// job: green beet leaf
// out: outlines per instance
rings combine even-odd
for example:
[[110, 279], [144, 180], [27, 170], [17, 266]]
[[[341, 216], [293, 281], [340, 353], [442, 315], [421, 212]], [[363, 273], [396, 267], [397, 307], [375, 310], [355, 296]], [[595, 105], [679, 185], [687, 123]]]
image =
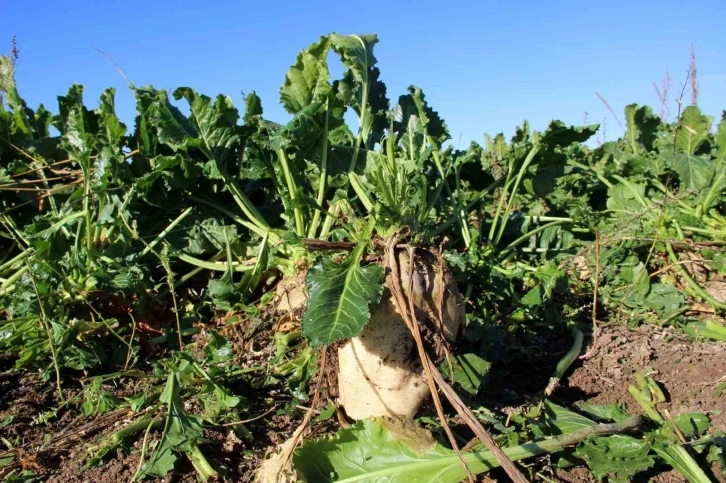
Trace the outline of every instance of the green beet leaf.
[[308, 271], [306, 282], [310, 299], [301, 324], [303, 333], [314, 347], [318, 347], [358, 335], [369, 321], [370, 316], [369, 305], [378, 303], [383, 290], [381, 279], [384, 271], [380, 265], [374, 264], [361, 267], [359, 263], [366, 245], [363, 241], [342, 264], [334, 263], [330, 258], [324, 257]]
[[[362, 420], [349, 428], [340, 430], [336, 436], [306, 442], [295, 453], [293, 459], [294, 467], [307, 481], [324, 482], [358, 482], [395, 483], [414, 482], [457, 483], [466, 479], [466, 473], [456, 452], [436, 442], [430, 433], [417, 426], [412, 420], [383, 418]], [[585, 437], [594, 423], [579, 427], [584, 431], [558, 438], [551, 438], [504, 448], [504, 453], [513, 461], [561, 450], [564, 446], [575, 443]], [[482, 474], [500, 465], [490, 451], [462, 452], [463, 458], [472, 474]]]
[[575, 412], [562, 407], [545, 399], [544, 407], [547, 424], [552, 428], [554, 433], [559, 434], [566, 434], [585, 429], [597, 425], [595, 422]]
[[325, 35], [320, 40], [298, 54], [295, 65], [291, 66], [286, 74], [284, 83], [280, 91], [281, 101], [284, 107], [289, 113], [294, 114], [298, 112], [315, 101], [326, 97], [331, 90], [330, 77], [327, 65], [327, 57], [330, 47], [330, 39]]
[[703, 156], [699, 156], [685, 153], [676, 153], [673, 162], [673, 169], [678, 173], [683, 189], [700, 190], [706, 188], [710, 183], [713, 172], [713, 166], [711, 160]]
[[685, 108], [680, 121], [680, 125], [676, 137], [676, 144], [680, 150], [688, 154], [694, 154], [701, 144], [708, 139], [711, 123], [711, 118], [703, 115], [697, 106], [689, 106]]
[[387, 482], [431, 481], [456, 483], [466, 476], [459, 460], [454, 452], [436, 443], [429, 433], [415, 426], [412, 422], [406, 423], [393, 420], [364, 420], [345, 430], [341, 430], [334, 439], [306, 442], [294, 455], [294, 467], [305, 476], [307, 481], [330, 482], [334, 481]]
[[608, 475], [611, 481], [627, 481], [634, 475], [650, 468], [655, 462], [649, 454], [652, 445], [646, 440], [642, 440], [626, 435], [618, 434], [606, 437], [594, 437], [576, 450], [575, 455], [585, 460], [596, 478], [602, 480]]
[[[491, 366], [491, 364], [477, 355], [472, 353], [452, 356], [453, 377], [454, 382], [458, 384], [466, 391], [471, 394], [477, 394], [480, 390], [485, 381]], [[449, 378], [451, 377], [448, 363], [444, 362], [441, 366], [441, 370], [444, 375]]]
[[169, 375], [165, 388], [159, 399], [162, 403], [166, 404], [168, 409], [166, 421], [160, 445], [148, 461], [144, 465], [142, 469], [143, 474], [150, 476], [163, 477], [173, 470], [177, 457], [175, 453], [180, 452], [191, 453], [204, 432], [199, 418], [189, 414], [184, 410], [184, 404], [179, 391], [179, 385], [177, 371], [172, 371]]

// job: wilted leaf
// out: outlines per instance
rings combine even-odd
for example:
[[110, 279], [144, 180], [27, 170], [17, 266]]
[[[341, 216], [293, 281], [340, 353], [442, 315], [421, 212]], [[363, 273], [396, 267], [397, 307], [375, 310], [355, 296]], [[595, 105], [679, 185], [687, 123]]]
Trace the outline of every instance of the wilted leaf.
[[201, 437], [203, 433], [203, 428], [198, 418], [187, 413], [184, 408], [184, 404], [179, 393], [178, 377], [176, 371], [171, 371], [164, 390], [159, 398], [160, 402], [167, 405], [167, 417], [161, 441], [158, 447], [151, 457], [143, 466], [143, 474], [150, 476], [163, 477], [173, 470], [177, 457], [175, 453], [184, 452], [191, 452], [193, 447]]
[[684, 295], [675, 287], [672, 285], [659, 283], [653, 285], [650, 292], [646, 298], [644, 304], [648, 307], [659, 312], [668, 314], [673, 312], [679, 308], [685, 301]]
[[616, 481], [626, 481], [636, 474], [646, 470], [655, 464], [655, 460], [647, 454], [651, 451], [651, 444], [646, 440], [641, 440], [625, 435], [616, 434], [608, 437], [596, 437], [589, 440], [575, 451], [576, 456], [585, 460], [596, 478], [602, 479], [609, 475]]

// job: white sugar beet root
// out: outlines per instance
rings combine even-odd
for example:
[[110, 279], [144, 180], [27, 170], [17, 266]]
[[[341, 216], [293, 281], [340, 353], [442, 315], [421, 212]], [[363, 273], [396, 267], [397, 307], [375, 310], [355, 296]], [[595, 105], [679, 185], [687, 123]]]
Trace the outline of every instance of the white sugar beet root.
[[[371, 320], [360, 335], [344, 343], [338, 350], [339, 375], [338, 380], [340, 400], [348, 416], [354, 419], [400, 415], [413, 416], [423, 401], [430, 394], [414, 339], [394, 303], [390, 292], [391, 276], [387, 274], [385, 282], [386, 286], [381, 302], [371, 309]], [[439, 302], [443, 313], [443, 334], [450, 340], [455, 339], [465, 319], [464, 304], [453, 277], [447, 270], [438, 274], [441, 270], [433, 261], [417, 261], [414, 271], [413, 300], [418, 321], [438, 320]], [[411, 297], [408, 292], [409, 276], [409, 258], [407, 253], [399, 253], [398, 260], [401, 280], [405, 295]]]

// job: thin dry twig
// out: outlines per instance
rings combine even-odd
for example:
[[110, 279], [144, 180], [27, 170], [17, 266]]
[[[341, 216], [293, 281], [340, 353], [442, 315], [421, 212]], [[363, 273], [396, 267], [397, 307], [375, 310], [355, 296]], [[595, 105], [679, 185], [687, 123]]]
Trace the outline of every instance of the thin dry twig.
[[676, 263], [672, 263], [650, 274], [650, 278], [653, 278], [662, 273], [670, 270], [676, 266], [681, 265], [695, 264], [700, 265], [707, 265], [713, 263], [718, 263], [715, 261], [707, 260], [682, 260]]
[[106, 53], [100, 49], [96, 47], [94, 47], [95, 49], [109, 61], [113, 64], [118, 72], [131, 88], [135, 87], [134, 86], [134, 85], [118, 65], [109, 54]]
[[600, 245], [599, 230], [595, 229], [594, 231], [595, 237], [595, 251], [596, 261], [594, 279], [594, 284], [592, 308], [593, 340], [590, 349], [583, 355], [578, 358], [584, 360], [591, 358], [597, 351], [598, 343], [599, 329], [597, 319], [597, 310], [598, 294], [600, 274]]
[[276, 410], [280, 406], [276, 404], [271, 408], [267, 411], [262, 414], [255, 417], [244, 420], [221, 424], [220, 426], [223, 427], [237, 426], [238, 425], [245, 424], [256, 421], [263, 418], [271, 413]]
[[[47, 163], [43, 166], [26, 171], [19, 173], [13, 174], [10, 178], [15, 178], [20, 177], [39, 171], [46, 169], [50, 169], [53, 167], [74, 162], [75, 160], [67, 159], [48, 164]], [[30, 158], [34, 161], [38, 161], [34, 158]]]
[[599, 92], [596, 92], [596, 95], [601, 101], [614, 118], [617, 123], [621, 129], [625, 129], [623, 125], [616, 114], [607, 101]]
[[695, 106], [698, 102], [699, 92], [699, 83], [697, 75], [695, 48], [694, 43], [691, 44], [690, 61], [689, 76], [689, 80], [691, 87], [691, 104]]
[[675, 433], [682, 444], [686, 444], [687, 441], [683, 434], [673, 419], [670, 413], [666, 408], [662, 412], [668, 422], [671, 426]]

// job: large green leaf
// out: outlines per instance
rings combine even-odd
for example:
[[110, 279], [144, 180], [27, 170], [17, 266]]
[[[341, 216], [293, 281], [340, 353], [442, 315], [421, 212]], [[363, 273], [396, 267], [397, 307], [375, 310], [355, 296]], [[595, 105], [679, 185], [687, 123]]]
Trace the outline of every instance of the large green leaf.
[[680, 125], [676, 137], [676, 144], [678, 148], [687, 154], [694, 154], [699, 146], [708, 138], [712, 118], [702, 115], [700, 109], [696, 106], [687, 106], [681, 116]]
[[325, 97], [331, 91], [330, 77], [327, 65], [327, 56], [330, 46], [330, 38], [326, 36], [321, 38], [319, 42], [313, 44], [298, 54], [295, 65], [291, 66], [285, 76], [285, 80], [280, 91], [281, 101], [285, 109], [293, 115], [310, 104], [315, 100], [319, 100]]
[[626, 144], [633, 154], [639, 153], [641, 149], [652, 150], [657, 130], [660, 124], [660, 119], [653, 113], [651, 108], [647, 106], [638, 107], [638, 104], [632, 104], [625, 107], [626, 131]]
[[17, 90], [14, 75], [14, 65], [12, 60], [8, 56], [0, 55], [0, 94], [5, 93], [8, 104], [13, 111], [15, 124], [15, 128], [23, 135], [30, 135], [33, 130], [31, 124], [34, 117], [33, 111], [28, 108], [25, 102], [20, 96]]
[[[372, 420], [368, 419], [359, 422], [347, 429], [340, 430], [334, 438], [306, 442], [295, 452], [293, 461], [296, 470], [305, 477], [307, 481], [328, 482], [405, 483], [409, 482], [432, 483], [457, 483], [466, 479], [466, 473], [456, 452], [437, 443], [428, 432], [416, 426], [413, 421], [384, 418]], [[563, 449], [563, 440], [556, 438], [550, 438], [502, 449], [508, 458], [513, 461]], [[463, 458], [472, 474], [481, 474], [499, 466], [496, 457], [489, 451], [462, 452]], [[568, 444], [575, 444], [580, 439], [574, 437]], [[580, 438], [586, 437], [584, 433], [580, 433]], [[584, 427], [584, 432], [588, 432], [588, 427]]]
[[159, 141], [176, 151], [185, 149], [189, 138], [197, 138], [197, 132], [192, 122], [177, 108], [170, 103], [166, 91], [148, 87], [134, 89], [137, 102], [137, 108], [143, 121], [139, 127], [147, 138], [145, 143], [152, 143], [148, 138], [148, 126], [152, 126], [155, 130]]
[[377, 61], [373, 53], [373, 49], [378, 40], [376, 34], [362, 35], [341, 35], [333, 33], [330, 38], [332, 48], [339, 56], [346, 69], [343, 78], [335, 83], [336, 95], [347, 105], [352, 106], [358, 115], [361, 129], [362, 138], [366, 146], [371, 147], [372, 143], [377, 141], [387, 124], [386, 112], [389, 106], [385, 84], [379, 80], [380, 72], [375, 66]]
[[576, 143], [583, 143], [596, 133], [599, 128], [598, 124], [583, 126], [567, 126], [562, 121], [554, 120], [550, 124], [544, 133], [541, 142], [546, 145], [552, 148], [557, 147], [566, 147]]
[[200, 148], [210, 160], [214, 160], [218, 163], [224, 163], [233, 157], [240, 140], [237, 131], [236, 124], [239, 118], [238, 110], [233, 106], [231, 98], [219, 94], [214, 104], [210, 97], [198, 94], [192, 89], [187, 86], [174, 90], [174, 97], [178, 100], [184, 97], [189, 103], [191, 111], [191, 118], [198, 134], [198, 139], [186, 141]]
[[547, 424], [551, 426], [554, 431], [559, 434], [566, 434], [591, 427], [596, 425], [597, 423], [586, 417], [555, 404], [546, 399], [544, 406]]
[[643, 198], [645, 194], [645, 186], [641, 184], [632, 183], [634, 191], [630, 189], [624, 184], [617, 184], [608, 190], [607, 208], [616, 212], [623, 212], [626, 214], [631, 215], [643, 210], [643, 206], [639, 200]]
[[367, 243], [362, 242], [343, 263], [337, 264], [325, 256], [309, 270], [306, 279], [309, 297], [308, 307], [301, 323], [303, 332], [313, 346], [318, 347], [358, 335], [369, 321], [370, 316], [369, 305], [379, 302], [383, 289], [381, 281], [383, 269], [379, 264], [372, 264], [362, 267], [359, 263]]
[[703, 156], [684, 153], [676, 153], [673, 162], [673, 168], [678, 174], [682, 185], [684, 189], [700, 190], [705, 188], [709, 185], [712, 174], [713, 164], [711, 160]]
[[429, 434], [414, 425], [390, 420], [364, 420], [345, 430], [341, 430], [334, 439], [306, 442], [294, 455], [294, 467], [306, 477], [307, 481], [326, 482], [338, 481], [379, 482], [447, 482], [456, 483], [466, 476], [457, 455], [451, 450], [437, 444]]
[[719, 160], [726, 157], [726, 113], [725, 111], [718, 128], [715, 137], [717, 148], [717, 157]]
[[618, 404], [602, 405], [592, 404], [582, 401], [576, 402], [576, 405], [580, 410], [586, 413], [598, 421], [612, 421], [619, 422], [626, 419], [630, 416], [625, 410], [623, 404]]
[[377, 34], [359, 35], [342, 35], [333, 33], [329, 36], [332, 47], [339, 56], [344, 65], [351, 70], [357, 82], [362, 83], [366, 80], [370, 70], [376, 64], [377, 60], [373, 54], [373, 47], [378, 41]]
[[414, 86], [408, 86], [409, 93], [400, 97], [394, 112], [394, 129], [401, 140], [405, 152], [419, 154], [426, 143], [426, 137], [430, 136], [439, 145], [450, 138], [446, 123], [440, 118], [438, 113], [429, 106], [421, 89]]

